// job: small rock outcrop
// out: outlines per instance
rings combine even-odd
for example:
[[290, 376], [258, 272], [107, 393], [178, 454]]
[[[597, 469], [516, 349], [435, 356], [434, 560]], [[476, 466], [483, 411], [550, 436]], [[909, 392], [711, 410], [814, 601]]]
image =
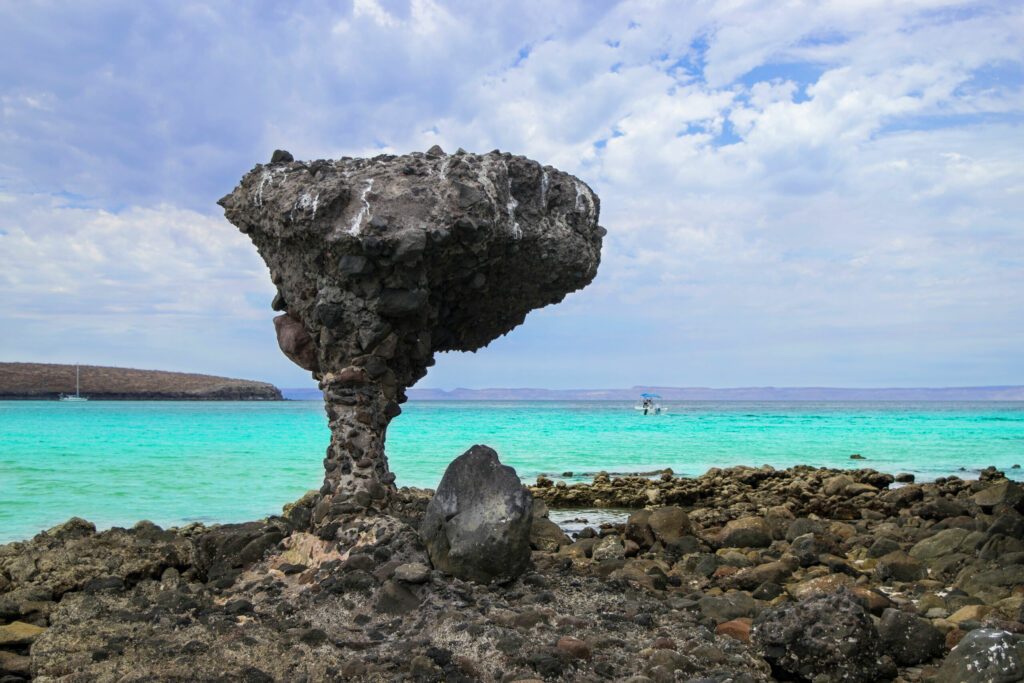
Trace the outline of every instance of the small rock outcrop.
[[[1024, 661], [1023, 549], [1013, 545], [1019, 514], [1000, 501], [987, 513], [973, 496], [1006, 478], [986, 468], [977, 481], [951, 477], [920, 483], [914, 499], [901, 508], [881, 486], [878, 494], [857, 493], [860, 519], [822, 516], [827, 509], [845, 514], [851, 484], [827, 497], [821, 484], [841, 472], [800, 467], [777, 471], [738, 467], [697, 477], [648, 480], [598, 475], [589, 491], [552, 484], [535, 488], [531, 519], [529, 568], [507, 585], [461, 580], [432, 567], [420, 533], [433, 492], [399, 488], [388, 514], [351, 514], [311, 532], [308, 522], [320, 496], [313, 492], [262, 522], [164, 530], [148, 522], [98, 533], [91, 523], [77, 518], [22, 542], [0, 546], [0, 682], [11, 680], [269, 680], [626, 681], [876, 681], [983, 683], [1020, 680]], [[675, 504], [624, 511], [546, 509], [544, 492], [575, 491], [574, 500], [649, 500], [652, 487]], [[762, 517], [773, 538], [768, 547], [720, 547], [720, 535], [729, 521]], [[970, 515], [936, 522], [916, 516], [916, 507], [942, 498], [964, 507]], [[928, 573], [893, 571], [909, 558], [926, 566]], [[854, 483], [880, 481], [878, 474], [865, 470], [849, 474]], [[487, 448], [480, 459], [502, 469]], [[501, 497], [482, 506], [493, 512], [503, 504]], [[440, 525], [451, 515], [432, 509]], [[509, 492], [520, 491], [511, 472]]]
[[427, 508], [421, 527], [421, 535], [434, 567], [461, 578], [483, 583], [508, 581], [520, 575], [528, 564], [530, 556], [530, 534], [533, 517], [533, 496], [521, 483], [514, 469], [501, 464], [495, 451], [485, 446], [477, 445], [451, 462]]
[[405, 399], [405, 389], [424, 376], [437, 351], [474, 351], [519, 325], [530, 310], [561, 301], [566, 294], [588, 285], [596, 274], [604, 229], [598, 226], [599, 200], [589, 187], [573, 176], [528, 159], [496, 151], [481, 155], [460, 151], [449, 155], [435, 147], [425, 154], [301, 162], [279, 149], [269, 165], [258, 165], [220, 202], [228, 219], [250, 237], [268, 266], [278, 293], [272, 305], [283, 314], [275, 323], [283, 353], [320, 380], [333, 436], [325, 462], [326, 476], [313, 522], [322, 527], [325, 519], [367, 508], [385, 509], [395, 490], [383, 450], [386, 427]]

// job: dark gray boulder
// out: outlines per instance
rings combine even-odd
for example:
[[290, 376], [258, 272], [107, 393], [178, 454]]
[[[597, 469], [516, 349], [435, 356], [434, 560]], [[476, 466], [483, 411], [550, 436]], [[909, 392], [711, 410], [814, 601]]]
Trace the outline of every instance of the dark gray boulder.
[[882, 679], [894, 672], [891, 661], [885, 661], [879, 649], [879, 634], [870, 616], [856, 599], [845, 589], [835, 593], [819, 595], [797, 603], [786, 603], [767, 609], [754, 619], [752, 627], [752, 641], [772, 667], [783, 676], [825, 683], [868, 683]]
[[883, 649], [890, 654], [899, 666], [912, 666], [921, 664], [942, 655], [945, 649], [945, 635], [928, 620], [897, 609], [889, 608], [884, 611], [878, 625], [878, 629]]
[[487, 446], [476, 445], [450, 463], [426, 511], [420, 533], [434, 567], [457, 577], [483, 583], [510, 581], [520, 575], [529, 563], [533, 497], [523, 485], [513, 468], [501, 464], [495, 451]]
[[315, 376], [324, 392], [332, 438], [325, 461], [326, 477], [312, 514], [313, 526], [321, 531], [341, 515], [366, 509], [388, 510], [395, 497], [394, 475], [389, 471], [383, 445], [387, 425], [399, 412], [407, 388], [425, 375], [437, 351], [475, 351], [521, 324], [530, 310], [560, 302], [565, 295], [588, 285], [596, 275], [604, 230], [598, 225], [599, 199], [576, 177], [522, 157], [496, 151], [481, 155], [458, 151], [450, 156], [435, 148], [432, 152], [304, 162], [279, 149], [268, 165], [258, 165], [221, 201], [226, 218], [250, 238], [268, 266], [278, 291], [271, 306], [284, 314], [274, 321], [283, 353]]
[[1024, 637], [1003, 631], [988, 629], [977, 629], [969, 632], [947, 656], [935, 679], [936, 683], [1014, 683], [1024, 680]]

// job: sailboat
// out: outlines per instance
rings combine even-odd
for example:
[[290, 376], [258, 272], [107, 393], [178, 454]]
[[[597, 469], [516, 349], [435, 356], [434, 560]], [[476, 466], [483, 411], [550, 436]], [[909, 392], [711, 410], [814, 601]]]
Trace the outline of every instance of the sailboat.
[[74, 395], [66, 394], [61, 394], [59, 398], [60, 401], [75, 402], [82, 402], [90, 400], [86, 397], [82, 397], [80, 393], [80, 367], [76, 365], [76, 392]]

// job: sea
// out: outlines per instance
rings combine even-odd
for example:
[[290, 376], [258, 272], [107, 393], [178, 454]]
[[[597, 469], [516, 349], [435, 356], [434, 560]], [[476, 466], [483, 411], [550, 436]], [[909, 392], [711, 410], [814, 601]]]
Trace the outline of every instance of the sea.
[[[662, 416], [644, 416], [626, 402], [462, 402], [424, 401], [407, 403], [388, 429], [387, 454], [400, 486], [435, 487], [449, 462], [474, 444], [488, 444], [529, 483], [541, 474], [571, 482], [587, 480], [595, 473], [652, 473], [669, 467], [678, 475], [697, 476], [711, 468], [737, 465], [786, 467], [798, 464], [912, 473], [921, 481], [952, 475], [970, 478], [991, 464], [1018, 480], [1024, 477], [1014, 464], [1024, 464], [1024, 402], [667, 402]], [[280, 512], [282, 505], [321, 485], [323, 456], [330, 437], [321, 401], [249, 402], [106, 402], [0, 401], [0, 542], [24, 539], [76, 515], [103, 527], [128, 526], [143, 518], [164, 526], [245, 521]]]

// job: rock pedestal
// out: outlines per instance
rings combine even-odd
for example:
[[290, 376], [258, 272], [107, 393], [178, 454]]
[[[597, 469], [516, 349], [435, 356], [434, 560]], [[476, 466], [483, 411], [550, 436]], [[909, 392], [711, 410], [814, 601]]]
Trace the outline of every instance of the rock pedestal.
[[405, 389], [425, 375], [436, 351], [474, 351], [519, 325], [530, 310], [561, 301], [567, 293], [585, 287], [596, 275], [604, 229], [598, 226], [599, 200], [585, 184], [570, 175], [522, 157], [496, 151], [481, 156], [460, 151], [449, 156], [436, 147], [425, 154], [304, 162], [277, 152], [272, 163], [255, 167], [221, 203], [229, 220], [250, 237], [267, 264], [278, 291], [273, 307], [286, 314], [275, 323], [283, 353], [320, 380], [333, 437], [325, 460], [326, 476], [313, 522], [321, 527], [338, 514], [367, 508], [386, 509], [395, 487], [384, 454], [384, 432], [405, 398]]

